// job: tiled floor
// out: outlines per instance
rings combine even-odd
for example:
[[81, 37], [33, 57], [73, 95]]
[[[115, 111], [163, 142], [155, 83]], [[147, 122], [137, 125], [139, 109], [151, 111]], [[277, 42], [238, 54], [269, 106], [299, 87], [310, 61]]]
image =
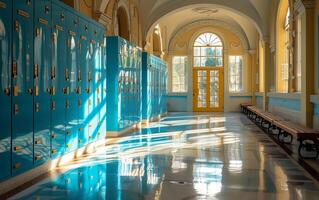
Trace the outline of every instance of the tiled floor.
[[116, 144], [112, 144], [101, 149], [95, 154], [66, 166], [58, 173], [52, 173], [52, 176], [15, 196], [11, 199], [96, 199], [118, 200], [122, 199], [135, 200], [143, 199], [170, 200], [215, 199], [241, 199], [246, 200], [263, 199], [267, 200], [276, 199], [280, 200], [289, 199], [319, 199], [319, 188], [315, 181], [310, 177], [293, 161], [264, 133], [243, 115], [238, 113], [196, 115], [188, 113], [171, 114], [160, 122], [151, 124], [140, 132], [117, 140]]

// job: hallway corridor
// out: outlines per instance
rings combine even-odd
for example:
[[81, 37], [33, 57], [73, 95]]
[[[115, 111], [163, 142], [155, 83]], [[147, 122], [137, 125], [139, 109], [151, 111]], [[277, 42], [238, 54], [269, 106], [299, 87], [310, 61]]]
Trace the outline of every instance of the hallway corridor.
[[317, 199], [319, 195], [319, 188], [316, 182], [296, 163], [289, 158], [278, 145], [273, 142], [268, 136], [242, 114], [236, 113], [210, 114], [172, 113], [158, 122], [152, 123], [138, 132], [129, 136], [116, 139], [108, 139], [108, 145], [100, 149], [95, 153], [65, 166], [56, 171], [52, 171], [48, 177], [10, 198], [13, 199], [87, 199], [106, 199], [115, 200], [126, 199], [130, 200], [149, 199], [174, 200], [209, 199], [263, 199], [267, 200], [276, 199]]

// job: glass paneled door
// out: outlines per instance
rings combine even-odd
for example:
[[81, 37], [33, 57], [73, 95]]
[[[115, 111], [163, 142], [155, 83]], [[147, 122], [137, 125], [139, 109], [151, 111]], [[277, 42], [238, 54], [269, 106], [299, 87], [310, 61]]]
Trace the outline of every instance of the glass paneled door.
[[196, 112], [222, 112], [223, 110], [223, 68], [219, 67], [198, 67], [193, 69], [193, 81], [194, 79], [193, 88], [193, 110]]

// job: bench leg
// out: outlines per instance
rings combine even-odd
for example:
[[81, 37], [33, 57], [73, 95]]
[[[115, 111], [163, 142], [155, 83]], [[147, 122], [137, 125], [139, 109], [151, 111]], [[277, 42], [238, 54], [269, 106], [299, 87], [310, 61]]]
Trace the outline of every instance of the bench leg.
[[[299, 145], [298, 152], [299, 156], [304, 159], [316, 159], [318, 157], [319, 153], [319, 144], [317, 139], [307, 139], [301, 138], [297, 140], [301, 143]], [[314, 152], [314, 155], [307, 155], [303, 154], [306, 152]], [[310, 142], [312, 143], [309, 143]]]
[[279, 130], [278, 128], [279, 132], [277, 136], [279, 142], [286, 144], [291, 144], [293, 140], [293, 136], [290, 134], [280, 129]]

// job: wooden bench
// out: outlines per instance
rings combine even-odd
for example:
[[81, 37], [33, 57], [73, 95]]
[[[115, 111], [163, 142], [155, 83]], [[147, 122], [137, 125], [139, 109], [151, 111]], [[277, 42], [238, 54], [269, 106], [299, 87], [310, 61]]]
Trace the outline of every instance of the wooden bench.
[[[301, 158], [317, 158], [319, 155], [319, 131], [314, 130], [297, 124], [287, 120], [281, 117], [268, 112], [265, 112], [258, 108], [254, 106], [246, 106], [247, 111], [246, 113], [249, 118], [262, 128], [266, 128], [268, 133], [276, 129], [278, 132], [277, 138], [280, 143], [291, 144], [294, 137], [299, 141], [298, 153]], [[306, 152], [315, 152], [315, 156], [310, 156], [304, 153]]]
[[[275, 121], [274, 124], [277, 128], [279, 132], [277, 136], [279, 142], [289, 144], [291, 144], [293, 140], [293, 137], [295, 137], [299, 143], [298, 152], [299, 156], [302, 158], [317, 158], [319, 154], [319, 131], [314, 130], [297, 124], [290, 121]], [[308, 156], [304, 154], [306, 152], [315, 152], [315, 156]]]
[[252, 104], [248, 103], [241, 103], [240, 105], [241, 111], [245, 114], [247, 114], [247, 108], [248, 106], [252, 106]]

